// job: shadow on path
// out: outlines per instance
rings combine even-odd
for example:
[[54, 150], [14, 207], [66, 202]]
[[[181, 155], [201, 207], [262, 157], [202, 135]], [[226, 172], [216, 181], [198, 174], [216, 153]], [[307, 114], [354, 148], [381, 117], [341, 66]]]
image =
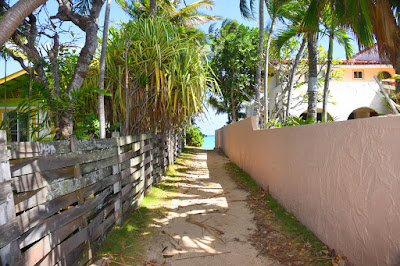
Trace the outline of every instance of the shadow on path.
[[175, 182], [164, 180], [165, 185], [169, 184], [178, 187], [177, 194], [168, 206], [169, 210], [163, 218], [158, 221], [160, 227], [151, 245], [147, 246], [146, 255], [148, 260], [158, 264], [175, 265], [281, 265], [276, 260], [259, 256], [257, 251], [247, 240], [256, 229], [250, 209], [246, 205], [246, 192], [236, 186], [225, 169], [225, 164], [230, 160], [214, 151], [208, 151], [192, 148], [185, 151], [174, 168], [181, 178]]

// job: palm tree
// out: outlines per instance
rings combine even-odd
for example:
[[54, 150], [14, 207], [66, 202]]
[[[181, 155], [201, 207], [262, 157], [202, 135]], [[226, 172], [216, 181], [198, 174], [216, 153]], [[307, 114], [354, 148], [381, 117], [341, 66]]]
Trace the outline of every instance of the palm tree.
[[212, 21], [221, 19], [221, 17], [204, 14], [200, 13], [200, 10], [206, 8], [215, 8], [212, 0], [200, 0], [179, 9], [177, 8], [181, 2], [180, 0], [175, 1], [163, 0], [156, 1], [156, 0], [147, 1], [143, 0], [132, 0], [128, 1], [122, 0], [116, 0], [119, 5], [133, 18], [137, 18], [145, 14], [152, 16], [163, 16], [165, 17], [176, 25], [187, 27], [185, 28], [192, 27]]
[[269, 110], [268, 104], [269, 100], [268, 99], [268, 70], [269, 60], [270, 46], [274, 30], [274, 26], [275, 26], [279, 19], [283, 21], [284, 18], [288, 17], [290, 14], [287, 9], [284, 8], [287, 3], [292, 0], [270, 0], [266, 2], [267, 9], [271, 20], [271, 22], [266, 43], [264, 63], [264, 128], [267, 128], [268, 124], [268, 108]]
[[4, 44], [17, 28], [23, 20], [37, 8], [48, 0], [20, 0], [6, 11], [0, 20], [0, 47], [4, 45]]
[[[101, 52], [100, 60], [99, 79], [99, 90], [102, 91], [104, 90], [104, 78], [105, 74], [106, 56], [107, 51], [108, 29], [109, 19], [111, 0], [107, 0], [105, 16], [103, 34]], [[100, 131], [100, 138], [105, 138], [106, 136], [106, 131], [105, 122], [104, 99], [104, 94], [100, 93], [98, 95], [99, 123]]]
[[335, 37], [340, 44], [344, 46], [345, 50], [346, 58], [349, 59], [353, 53], [352, 47], [350, 43], [350, 38], [347, 34], [345, 29], [340, 28], [339, 21], [334, 10], [334, 6], [326, 6], [326, 11], [322, 19], [324, 25], [326, 29], [326, 33], [329, 37], [329, 45], [327, 59], [327, 68], [325, 76], [324, 88], [323, 95], [323, 102], [322, 121], [326, 122], [327, 116], [327, 101], [329, 88], [330, 78], [332, 68], [333, 52], [334, 41]]
[[[378, 1], [370, 0], [346, 0], [345, 23], [352, 28], [358, 38], [360, 44], [367, 47], [373, 45], [374, 39], [375, 38], [378, 45], [381, 58], [389, 60], [399, 75], [400, 71], [400, 23], [399, 18], [400, 2], [396, 0], [382, 0]], [[400, 80], [396, 80], [396, 92], [400, 93]]]
[[280, 33], [274, 41], [275, 52], [276, 52], [278, 57], [280, 57], [280, 52], [283, 46], [291, 39], [295, 37], [301, 38], [302, 40], [300, 47], [296, 55], [289, 77], [289, 81], [287, 85], [288, 96], [287, 97], [286, 112], [285, 116], [287, 120], [290, 116], [291, 96], [292, 92], [297, 69], [307, 41], [307, 34], [301, 31], [301, 24], [306, 11], [306, 5], [305, 1], [294, 1], [296, 2], [291, 2], [284, 6], [288, 11], [285, 15], [287, 28], [283, 30]]
[[308, 119], [313, 118], [317, 121], [317, 108], [318, 86], [318, 74], [317, 65], [318, 61], [317, 59], [318, 53], [317, 49], [318, 33], [316, 32], [311, 32], [307, 34], [308, 50], [308, 66], [309, 70], [308, 75], [308, 104], [307, 117]]
[[[261, 85], [262, 60], [264, 41], [264, 0], [259, 0], [259, 37], [257, 57], [257, 61], [258, 61], [257, 65], [256, 74], [255, 93], [256, 93], [254, 109], [254, 115], [255, 113], [257, 123], [259, 123], [261, 103], [260, 101]], [[255, 4], [254, 0], [250, 0], [249, 5], [247, 4], [247, 0], [240, 0], [240, 9], [242, 16], [249, 19], [254, 18], [254, 4]]]
[[302, 31], [307, 32], [308, 54], [308, 65], [309, 69], [308, 76], [308, 104], [307, 117], [308, 119], [313, 118], [316, 122], [317, 118], [317, 107], [318, 85], [318, 73], [317, 66], [318, 62], [317, 57], [317, 47], [319, 28], [319, 19], [321, 10], [322, 2], [326, 2], [326, 0], [310, 0], [307, 11], [302, 22]]

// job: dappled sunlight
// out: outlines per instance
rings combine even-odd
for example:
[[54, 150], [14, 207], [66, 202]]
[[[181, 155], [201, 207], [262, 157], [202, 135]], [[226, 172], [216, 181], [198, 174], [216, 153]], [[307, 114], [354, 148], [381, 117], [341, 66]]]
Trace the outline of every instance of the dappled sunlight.
[[[265, 265], [265, 262], [256, 257], [257, 251], [246, 242], [249, 235], [256, 227], [251, 222], [251, 214], [246, 208], [245, 198], [247, 194], [243, 191], [238, 189], [226, 173], [223, 166], [226, 159], [216, 153], [211, 154], [219, 159], [218, 169], [214, 166], [215, 160], [208, 157], [211, 153], [198, 149], [187, 149], [172, 168], [167, 173], [167, 177], [157, 187], [164, 188], [173, 192], [173, 196], [169, 202], [162, 207], [167, 211], [160, 217], [155, 219], [155, 225], [159, 231], [155, 237], [158, 244], [148, 246], [146, 260], [161, 263], [167, 262], [173, 265], [200, 265], [218, 263], [224, 261], [230, 265], [243, 265], [249, 263], [253, 265]], [[201, 261], [195, 262], [195, 258], [202, 258]]]

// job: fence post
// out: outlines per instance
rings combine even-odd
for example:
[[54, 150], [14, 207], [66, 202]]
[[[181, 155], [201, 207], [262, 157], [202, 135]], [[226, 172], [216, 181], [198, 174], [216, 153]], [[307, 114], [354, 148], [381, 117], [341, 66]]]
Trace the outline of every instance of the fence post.
[[[114, 194], [118, 194], [117, 198], [114, 203], [114, 211], [118, 218], [116, 220], [115, 224], [119, 226], [122, 225], [123, 215], [122, 211], [121, 192], [120, 194], [121, 188], [121, 174], [119, 178], [119, 179], [113, 186], [113, 192]], [[117, 151], [118, 157], [120, 156], [122, 152], [121, 150], [120, 141], [120, 137], [119, 132], [112, 132], [112, 138], [115, 138], [117, 143]], [[112, 166], [112, 173], [113, 175], [117, 174], [121, 172], [121, 165], [118, 158], [118, 164]]]
[[[14, 198], [12, 189], [11, 184], [11, 175], [9, 162], [7, 148], [7, 135], [6, 131], [0, 131], [0, 186], [1, 190], [0, 199], [0, 228], [4, 225], [12, 223], [16, 216], [14, 202]], [[16, 262], [20, 255], [20, 250], [16, 240], [10, 239], [10, 243], [0, 248], [0, 265], [12, 265]]]
[[[92, 259], [93, 253], [92, 255], [91, 243], [89, 239], [88, 239], [83, 242], [84, 255], [85, 254], [84, 258], [81, 258], [85, 261], [88, 261]], [[71, 135], [70, 140], [70, 147], [71, 153], [76, 153], [78, 150], [78, 146], [77, 139], [75, 135]], [[81, 188], [75, 192], [77, 196], [79, 206], [80, 205], [84, 204], [84, 202], [83, 189]], [[76, 162], [78, 163], [74, 165], [74, 177], [78, 179], [81, 175], [81, 168], [79, 162]], [[81, 230], [82, 230], [88, 226], [87, 216], [86, 214], [81, 216]]]

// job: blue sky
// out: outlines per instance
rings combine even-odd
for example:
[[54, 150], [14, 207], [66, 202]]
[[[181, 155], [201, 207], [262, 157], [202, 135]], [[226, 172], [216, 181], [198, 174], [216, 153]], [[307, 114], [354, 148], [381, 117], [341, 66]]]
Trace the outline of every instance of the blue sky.
[[[257, 22], [244, 19], [241, 15], [239, 9], [239, 0], [215, 0], [215, 9], [211, 10], [206, 10], [207, 14], [209, 14], [237, 20], [239, 22], [251, 27], [257, 27]], [[226, 124], [227, 119], [227, 115], [215, 115], [215, 112], [210, 106], [205, 113], [196, 119], [196, 123], [205, 135], [214, 135], [215, 130]], [[119, 5], [112, 1], [110, 21], [115, 24], [121, 21], [128, 21], [129, 17], [124, 12]], [[22, 69], [21, 68], [18, 63], [9, 60], [7, 63], [7, 75], [14, 73]], [[46, 3], [50, 16], [56, 13], [58, 5], [55, 0], [50, 0]], [[334, 51], [334, 58], [345, 58], [344, 49], [340, 47], [336, 43], [336, 47]], [[4, 77], [5, 73], [5, 64], [4, 60], [0, 60], [0, 78]], [[99, 24], [102, 29], [105, 5], [104, 5], [102, 14], [100, 16]], [[327, 47], [328, 41], [326, 38], [320, 41], [320, 45]], [[203, 31], [208, 31], [209, 24], [199, 26]], [[357, 43], [354, 40], [353, 45], [354, 52], [358, 51]], [[79, 36], [83, 36], [79, 29], [73, 31]], [[193, 2], [196, 2], [193, 0], [186, 0], [187, 5]], [[269, 19], [267, 15], [265, 23], [267, 26]], [[16, 3], [16, 0], [12, 0], [10, 4]]]

